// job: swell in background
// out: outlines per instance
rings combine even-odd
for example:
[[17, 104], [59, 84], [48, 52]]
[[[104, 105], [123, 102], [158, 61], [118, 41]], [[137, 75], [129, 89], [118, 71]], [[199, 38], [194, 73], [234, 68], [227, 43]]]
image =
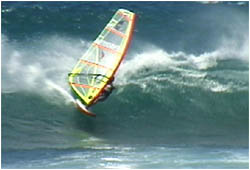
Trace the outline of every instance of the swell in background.
[[[86, 147], [106, 142], [133, 143], [142, 143], [192, 145], [219, 145], [248, 146], [248, 123], [249, 103], [248, 96], [249, 92], [248, 41], [248, 4], [238, 6], [230, 4], [207, 5], [196, 3], [189, 4], [183, 3], [178, 10], [176, 4], [165, 2], [147, 2], [151, 7], [153, 3], [155, 8], [140, 7], [139, 3], [121, 3], [101, 2], [108, 12], [104, 14], [98, 6], [91, 8], [97, 3], [84, 3], [80, 5], [63, 3], [56, 7], [51, 8], [48, 3], [34, 3], [30, 6], [20, 3], [3, 3], [2, 9], [2, 140], [3, 149], [64, 148]], [[116, 77], [115, 83], [117, 89], [108, 100], [93, 107], [93, 111], [97, 113], [97, 119], [88, 118], [80, 114], [74, 107], [67, 82], [67, 74], [78, 59], [84, 52], [96, 35], [103, 27], [118, 7], [124, 7], [136, 11], [138, 18], [133, 41], [126, 59], [122, 64]], [[22, 30], [17, 26], [23, 24]], [[35, 15], [28, 15], [36, 11]], [[50, 25], [53, 20], [56, 24]]]

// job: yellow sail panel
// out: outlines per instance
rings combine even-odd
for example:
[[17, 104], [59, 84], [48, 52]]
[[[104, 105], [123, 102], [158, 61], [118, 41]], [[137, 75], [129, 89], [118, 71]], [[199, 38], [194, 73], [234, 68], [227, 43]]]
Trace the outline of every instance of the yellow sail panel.
[[114, 75], [118, 68], [125, 55], [132, 37], [132, 33], [134, 28], [135, 17], [134, 13], [124, 9], [119, 9], [114, 15], [104, 29], [90, 47], [87, 51], [80, 59], [69, 75], [69, 83], [73, 90], [81, 99], [85, 105], [90, 106], [93, 102], [101, 93], [104, 88], [108, 82]]

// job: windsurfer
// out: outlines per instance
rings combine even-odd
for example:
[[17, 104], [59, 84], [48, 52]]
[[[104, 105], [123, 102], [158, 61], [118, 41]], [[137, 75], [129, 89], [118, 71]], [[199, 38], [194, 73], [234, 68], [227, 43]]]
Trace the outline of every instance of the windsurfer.
[[95, 103], [105, 101], [110, 95], [115, 88], [113, 85], [114, 77], [110, 78], [109, 82], [108, 82], [100, 96], [92, 103], [95, 104]]

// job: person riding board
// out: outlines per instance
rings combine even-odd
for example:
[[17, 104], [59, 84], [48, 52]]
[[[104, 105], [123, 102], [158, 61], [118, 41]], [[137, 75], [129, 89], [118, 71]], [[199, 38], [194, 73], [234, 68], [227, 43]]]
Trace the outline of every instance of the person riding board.
[[106, 100], [110, 95], [115, 88], [113, 85], [114, 77], [111, 77], [108, 82], [106, 86], [105, 86], [103, 91], [100, 96], [96, 99], [95, 100], [93, 103], [94, 104], [98, 102], [102, 102]]
[[[104, 88], [101, 94], [98, 98], [94, 100], [93, 104], [96, 104], [97, 102], [101, 102], [105, 101], [115, 88], [112, 83], [113, 83], [114, 79], [114, 77], [111, 77], [108, 82], [107, 84]], [[77, 103], [78, 106], [84, 114], [88, 114], [87, 115], [95, 117], [97, 115], [95, 114], [89, 110], [88, 111], [89, 107], [84, 105], [79, 101], [81, 100], [78, 100]]]

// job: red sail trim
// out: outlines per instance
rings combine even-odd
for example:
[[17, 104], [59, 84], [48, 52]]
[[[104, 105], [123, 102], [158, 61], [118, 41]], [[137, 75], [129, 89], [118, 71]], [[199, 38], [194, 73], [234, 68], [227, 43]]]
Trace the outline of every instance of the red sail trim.
[[107, 67], [99, 64], [95, 63], [85, 60], [81, 59], [80, 61], [83, 63], [93, 66], [99, 67], [100, 68], [107, 69], [112, 71], [113, 69]]
[[[121, 63], [123, 59], [124, 59], [129, 47], [130, 46], [133, 34], [135, 25], [136, 16], [134, 13], [133, 16], [131, 20], [132, 20], [131, 32], [130, 33], [128, 36], [128, 42], [125, 47], [124, 52], [123, 50], [122, 56], [119, 62], [114, 70], [113, 74], [110, 76], [113, 77]], [[96, 99], [102, 94], [106, 85], [105, 85], [93, 99], [94, 100], [90, 101], [89, 106], [91, 106]]]
[[123, 38], [127, 37], [126, 36], [125, 34], [113, 28], [109, 27], [106, 28], [106, 29], [111, 32]]
[[117, 54], [120, 53], [112, 49], [101, 45], [96, 43], [93, 43], [93, 45], [97, 46], [99, 48], [109, 52], [113, 54]]
[[84, 84], [70, 83], [70, 84], [75, 86], [78, 87], [88, 88], [97, 89], [101, 89], [93, 86], [91, 86]]

